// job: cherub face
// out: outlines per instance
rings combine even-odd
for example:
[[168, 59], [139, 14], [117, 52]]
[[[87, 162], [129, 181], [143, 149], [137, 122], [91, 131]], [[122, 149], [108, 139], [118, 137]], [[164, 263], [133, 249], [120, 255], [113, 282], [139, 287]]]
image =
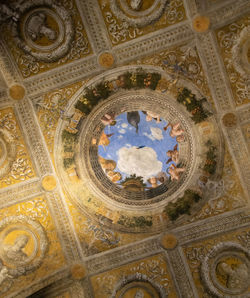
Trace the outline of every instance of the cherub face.
[[152, 177], [149, 179], [151, 184], [156, 184], [157, 182], [157, 178], [156, 177]]
[[176, 137], [176, 141], [179, 142], [179, 143], [184, 141], [185, 139], [184, 135], [181, 135]]

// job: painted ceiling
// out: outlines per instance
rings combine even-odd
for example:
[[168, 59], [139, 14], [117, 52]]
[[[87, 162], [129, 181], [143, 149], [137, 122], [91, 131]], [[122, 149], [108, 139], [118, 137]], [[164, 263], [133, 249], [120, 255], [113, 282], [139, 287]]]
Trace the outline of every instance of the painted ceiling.
[[34, 0], [30, 1], [4, 0], [0, 2], [0, 254], [0, 297], [220, 297], [248, 297], [250, 290], [250, 218], [249, 214], [250, 168], [249, 154], [250, 146], [250, 2], [246, 0], [196, 0]]

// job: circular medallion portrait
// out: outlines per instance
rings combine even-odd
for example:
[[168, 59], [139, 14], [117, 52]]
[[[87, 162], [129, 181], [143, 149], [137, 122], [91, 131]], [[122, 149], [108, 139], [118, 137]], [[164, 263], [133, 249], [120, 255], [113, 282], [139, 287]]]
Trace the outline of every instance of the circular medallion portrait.
[[34, 221], [23, 215], [19, 216], [10, 216], [3, 219], [0, 223], [0, 260], [8, 270], [11, 276], [17, 277], [40, 266], [48, 247], [48, 243], [47, 238], [42, 227], [38, 222]]
[[56, 13], [49, 9], [43, 8], [37, 8], [39, 9], [34, 9], [31, 13], [27, 14], [24, 20], [25, 24], [23, 30], [25, 41], [33, 47], [38, 49], [41, 48], [49, 50], [50, 49], [58, 46], [59, 43], [63, 40], [64, 36], [62, 30], [63, 26], [62, 21], [56, 14]]
[[215, 275], [216, 279], [215, 280], [218, 285], [224, 289], [227, 289], [233, 291], [241, 291], [248, 287], [248, 281], [250, 277], [248, 267], [243, 258], [242, 258], [238, 255], [228, 255], [230, 256], [221, 257], [217, 262], [215, 270]]
[[150, 1], [140, 0], [110, 0], [110, 6], [112, 11], [118, 19], [121, 19], [125, 21], [130, 25], [140, 27], [145, 26], [149, 24], [158, 20], [163, 14], [168, 2], [167, 0], [154, 0]]
[[48, 0], [35, 0], [33, 1], [27, 1], [20, 6], [20, 17], [18, 17], [18, 22], [14, 24], [12, 29], [15, 40], [18, 46], [27, 54], [33, 56], [36, 60], [48, 63], [57, 61], [58, 60], [69, 52], [74, 35], [73, 24], [70, 13], [62, 6], [55, 4]]
[[229, 242], [221, 243], [213, 248], [210, 252], [205, 258], [202, 265], [202, 278], [205, 284], [209, 291], [217, 296], [222, 297], [240, 297], [238, 296], [240, 293], [241, 297], [248, 297], [244, 295], [250, 290], [250, 255], [248, 250], [237, 243]]
[[17, 265], [26, 264], [33, 260], [37, 252], [37, 246], [38, 240], [31, 230], [29, 230], [23, 226], [13, 225], [15, 226], [10, 226], [1, 233], [1, 254], [2, 258], [7, 264], [12, 265]]
[[140, 281], [132, 280], [125, 285], [121, 285], [115, 292], [112, 296], [112, 298], [157, 298], [166, 297], [166, 293], [165, 293], [164, 289], [157, 285], [147, 281]]

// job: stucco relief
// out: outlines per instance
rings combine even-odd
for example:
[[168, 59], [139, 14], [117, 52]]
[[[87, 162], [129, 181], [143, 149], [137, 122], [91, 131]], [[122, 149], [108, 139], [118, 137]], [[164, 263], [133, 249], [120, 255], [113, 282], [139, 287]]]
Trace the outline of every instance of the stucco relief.
[[248, 229], [235, 232], [229, 232], [220, 236], [213, 236], [202, 240], [197, 243], [187, 244], [183, 246], [183, 250], [199, 295], [204, 295], [207, 297], [212, 294], [218, 297], [238, 297], [239, 293], [243, 298], [249, 290], [249, 249], [249, 233]]
[[33, 102], [42, 131], [49, 151], [53, 158], [54, 148], [54, 140], [56, 129], [59, 119], [67, 119], [71, 116], [65, 113], [65, 109], [70, 99], [81, 86], [82, 86], [83, 82], [80, 82], [73, 84], [66, 87], [58, 89], [54, 91], [36, 99]]
[[[221, 8], [216, 11], [210, 6], [209, 14], [214, 16], [210, 32], [202, 37], [192, 32], [189, 20], [185, 22], [185, 14], [182, 1], [171, 1], [160, 19], [147, 26], [138, 28], [121, 21], [113, 13], [108, 20], [102, 17], [98, 4], [110, 6], [111, 0], [92, 0], [76, 1], [87, 28], [92, 43], [96, 45], [94, 55], [84, 60], [80, 51], [80, 37], [74, 41], [79, 44], [76, 51], [72, 41], [72, 47], [65, 57], [47, 65], [18, 49], [15, 53], [14, 61], [7, 47], [1, 51], [1, 71], [6, 73], [6, 82], [22, 79], [14, 65], [17, 59], [24, 68], [19, 68], [25, 78], [40, 73], [39, 75], [22, 81], [27, 91], [27, 96], [22, 103], [15, 103], [15, 110], [27, 136], [32, 154], [40, 177], [53, 171], [52, 164], [58, 151], [56, 139], [61, 130], [56, 128], [62, 124], [72, 132], [78, 131], [82, 121], [89, 120], [73, 106], [80, 98], [74, 97], [73, 101], [68, 101], [81, 84], [67, 88], [62, 87], [102, 71], [97, 62], [98, 54], [107, 50], [116, 58], [112, 68], [134, 60], [129, 67], [136, 63], [158, 66], [165, 72], [166, 78], [160, 81], [155, 93], [160, 96], [178, 96], [181, 87], [185, 87], [192, 92], [183, 95], [179, 108], [187, 112], [191, 122], [201, 116], [201, 107], [210, 111], [210, 105], [204, 102], [199, 106], [191, 95], [195, 96], [197, 101], [201, 100], [202, 94], [217, 108], [218, 118], [224, 115], [226, 108], [237, 115], [238, 121], [230, 120], [222, 129], [233, 131], [224, 162], [225, 166], [221, 178], [219, 173], [223, 166], [223, 159], [217, 158], [221, 148], [217, 149], [216, 142], [205, 143], [203, 154], [206, 158], [199, 169], [206, 174], [196, 177], [194, 185], [207, 196], [208, 202], [200, 213], [180, 215], [181, 221], [186, 215], [191, 222], [177, 228], [181, 235], [178, 249], [164, 253], [170, 264], [178, 288], [170, 292], [167, 283], [172, 280], [170, 275], [163, 280], [158, 277], [165, 273], [158, 269], [166, 259], [160, 260], [156, 265], [151, 261], [146, 269], [144, 256], [160, 252], [159, 237], [155, 235], [147, 239], [148, 234], [144, 233], [151, 224], [158, 226], [164, 223], [165, 227], [170, 221], [165, 214], [149, 214], [143, 218], [135, 214], [130, 217], [118, 210], [114, 212], [87, 192], [79, 183], [77, 167], [69, 167], [66, 172], [67, 178], [83, 194], [86, 213], [94, 214], [95, 218], [86, 218], [77, 204], [73, 207], [78, 211], [69, 213], [64, 200], [64, 194], [54, 192], [45, 197], [56, 223], [54, 228], [44, 220], [49, 212], [45, 207], [38, 215], [36, 208], [40, 208], [39, 202], [27, 202], [30, 218], [37, 217], [46, 230], [54, 250], [48, 254], [39, 271], [13, 278], [6, 264], [34, 262], [33, 256], [35, 241], [31, 233], [23, 227], [19, 227], [20, 235], [15, 231], [7, 233], [0, 260], [0, 289], [7, 289], [13, 281], [10, 295], [28, 296], [58, 279], [64, 278], [67, 287], [67, 266], [61, 255], [65, 252], [65, 259], [71, 262], [81, 259], [86, 252], [88, 267], [86, 280], [77, 287], [65, 292], [65, 296], [92, 297], [96, 295], [103, 296], [102, 290], [108, 291], [107, 297], [115, 289], [120, 296], [126, 294], [132, 297], [142, 297], [152, 294], [159, 284], [163, 285], [171, 297], [181, 296], [186, 297], [198, 296], [194, 283], [199, 284], [200, 279], [193, 279], [188, 275], [187, 264], [192, 258], [191, 272], [197, 269], [209, 250], [215, 246], [216, 242], [209, 243], [203, 238], [217, 234], [222, 240], [231, 241], [223, 237], [231, 230], [237, 230], [248, 224], [245, 210], [246, 200], [241, 185], [245, 172], [247, 155], [244, 149], [244, 139], [237, 138], [241, 131], [239, 125], [244, 120], [244, 137], [248, 140], [249, 130], [246, 124], [244, 106], [236, 111], [230, 96], [231, 91], [227, 83], [227, 74], [223, 72], [217, 45], [214, 41], [214, 29], [245, 13], [241, 0], [236, 5], [231, 1], [219, 1], [214, 8]], [[56, 12], [48, 9], [34, 9], [25, 21], [24, 41], [33, 49], [46, 48], [52, 51], [60, 39], [60, 15], [57, 20]], [[224, 251], [214, 263], [212, 281], [213, 285], [227, 295], [233, 288], [245, 295], [243, 284], [249, 277], [245, 257], [240, 253], [235, 254], [233, 258]], [[16, 203], [26, 200], [32, 194], [42, 192], [39, 177], [25, 182], [22, 178], [23, 183], [1, 190], [1, 205], [11, 205], [13, 214], [26, 212]], [[145, 9], [145, 3], [160, 3], [159, 1], [137, 0], [118, 0], [119, 5], [126, 5], [130, 16], [137, 15]], [[0, 167], [4, 164], [8, 150], [13, 144], [7, 141], [7, 132], [0, 129]], [[210, 115], [207, 120], [192, 125], [209, 140], [217, 126], [210, 123]], [[120, 177], [115, 169], [107, 169], [107, 166], [114, 167], [114, 163], [103, 161], [98, 164], [113, 184]], [[167, 150], [171, 163], [177, 165], [182, 155], [180, 148], [184, 143]], [[246, 58], [248, 43], [236, 38], [235, 55]], [[112, 229], [111, 221], [121, 223], [127, 230], [137, 225], [139, 233], [122, 233]], [[112, 121], [120, 122], [119, 114], [115, 117], [103, 114], [98, 121], [108, 130]], [[147, 124], [163, 122], [161, 111], [154, 113], [153, 109], [148, 109], [146, 117], [151, 120]], [[187, 262], [180, 247], [184, 243], [194, 247], [198, 240], [202, 242], [199, 247], [191, 252]], [[74, 156], [71, 149], [75, 144], [67, 143], [59, 158], [66, 159], [70, 163]], [[232, 64], [235, 69], [240, 66], [235, 72], [246, 72], [247, 61], [234, 59]], [[108, 136], [110, 143], [105, 138], [95, 140], [98, 146], [106, 149], [114, 143], [114, 136]], [[60, 0], [55, 2], [72, 11], [72, 20], [77, 10], [72, 1]], [[49, 90], [55, 90], [36, 103], [38, 123], [30, 102]], [[236, 236], [241, 244], [249, 249], [249, 231]], [[160, 178], [157, 174], [150, 181], [152, 190], [156, 190], [165, 176]], [[10, 10], [6, 20], [17, 23], [20, 16]], [[118, 273], [126, 262], [134, 271], [127, 271], [116, 280]], [[173, 183], [179, 183], [186, 171], [175, 175], [172, 171]], [[190, 6], [196, 7], [195, 1], [183, 2], [190, 18]], [[99, 89], [93, 81], [89, 86], [93, 95], [98, 95]], [[151, 81], [150, 77], [145, 76], [142, 82], [146, 90]], [[22, 157], [26, 159], [27, 154], [24, 143], [20, 143]], [[182, 44], [188, 40], [190, 44], [170, 50], [170, 45]], [[49, 156], [39, 129], [43, 131], [51, 156]], [[125, 83], [114, 75], [108, 83]], [[76, 31], [81, 35], [82, 22], [75, 22]], [[211, 98], [206, 79], [214, 86]], [[131, 276], [136, 283], [131, 287], [126, 284]], [[141, 120], [137, 124], [139, 132], [144, 115], [140, 114]], [[134, 149], [139, 152], [143, 150], [144, 143]], [[56, 231], [60, 236], [63, 252], [56, 236]], [[212, 294], [204, 292], [199, 296], [210, 297]], [[103, 281], [108, 272], [112, 278]], [[3, 106], [9, 104], [7, 99], [1, 102]], [[94, 280], [94, 292], [89, 279]], [[5, 210], [0, 211], [2, 217], [6, 216]], [[104, 275], [95, 282], [96, 275]], [[30, 164], [24, 168], [30, 173]], [[141, 259], [135, 267], [132, 262]], [[215, 176], [210, 174], [216, 166]], [[233, 159], [236, 150], [239, 158]], [[184, 201], [189, 203], [189, 193]], [[100, 280], [104, 288], [98, 288]], [[174, 227], [181, 222], [173, 221]], [[238, 165], [239, 171], [235, 170], [234, 164]], [[109, 34], [104, 27], [105, 20]], [[181, 123], [179, 130], [185, 130]], [[170, 133], [170, 125], [165, 132]], [[81, 287], [85, 288], [85, 293], [81, 292]], [[58, 288], [54, 287], [53, 296]], [[168, 28], [168, 24], [177, 24]], [[149, 52], [155, 54], [149, 58]], [[40, 74], [50, 68], [51, 71]], [[77, 233], [79, 241], [74, 238]], [[90, 26], [96, 28], [92, 32]], [[114, 133], [106, 131], [106, 135]], [[124, 113], [137, 112], [133, 110]], [[127, 124], [136, 130], [135, 126]], [[172, 213], [173, 219], [177, 213]], [[112, 41], [108, 41], [108, 34]], [[106, 160], [112, 160], [106, 156]], [[199, 90], [192, 85], [198, 86]]]
[[[127, 1], [122, 0], [120, 1], [110, 0], [110, 5], [111, 9], [117, 18], [126, 21], [130, 25], [134, 26], [141, 27], [148, 25], [157, 20], [162, 14], [165, 8], [168, 1], [166, 0], [159, 0], [151, 1], [150, 5], [147, 5], [146, 1], [142, 0], [138, 1], [132, 0], [130, 1], [130, 5], [128, 5]], [[128, 16], [132, 15], [133, 17]]]
[[65, 3], [56, 3], [50, 0], [43, 1], [39, 0], [29, 2], [19, 2], [15, 4], [14, 10], [18, 12], [17, 20], [4, 25], [11, 37], [6, 37], [7, 44], [11, 50], [24, 77], [28, 77], [34, 74], [53, 68], [57, 65], [74, 60], [79, 59], [90, 52], [89, 45], [87, 39], [79, 14], [75, 5], [71, 0], [69, 4]]
[[121, 298], [126, 297], [141, 298], [151, 297], [160, 298], [166, 297], [168, 292], [163, 287], [158, 284], [154, 282], [154, 280], [149, 278], [147, 275], [137, 273], [134, 275], [130, 275], [125, 277], [117, 283], [114, 290], [112, 295], [110, 296], [113, 298]]
[[245, 17], [240, 20], [225, 27], [217, 30], [217, 37], [220, 47], [222, 51], [222, 56], [229, 78], [235, 98], [236, 104], [241, 105], [249, 102], [250, 94], [250, 88], [249, 75], [250, 71], [249, 62], [249, 42], [250, 38], [249, 31], [249, 17]]
[[13, 25], [12, 32], [16, 43], [23, 51], [32, 56], [37, 60], [50, 63], [58, 60], [64, 56], [69, 52], [74, 36], [73, 21], [68, 11], [62, 6], [58, 6], [49, 0], [45, 1], [36, 0], [31, 3], [27, 2], [20, 7], [20, 17], [19, 22]]
[[151, 32], [153, 28], [152, 24], [158, 29], [164, 28], [167, 25], [171, 25], [179, 22], [185, 18], [185, 12], [182, 0], [173, 0], [169, 1], [165, 0], [145, 1], [138, 1], [133, 0], [129, 2], [124, 0], [118, 1], [113, 0], [105, 1], [99, 1], [111, 41], [115, 45], [138, 37], [147, 33]]
[[34, 170], [22, 135], [20, 129], [17, 119], [12, 108], [7, 108], [0, 111], [0, 183], [1, 187], [6, 187], [13, 184], [23, 181], [27, 180], [35, 176]]
[[90, 279], [96, 295], [103, 294], [103, 297], [110, 297], [114, 298], [126, 297], [126, 293], [131, 295], [128, 297], [133, 297], [137, 294], [138, 296], [143, 294], [147, 297], [150, 293], [152, 297], [160, 297], [158, 298], [174, 295], [173, 290], [173, 282], [169, 274], [163, 255], [157, 255], [135, 262], [134, 262], [129, 265], [125, 265], [107, 272], [95, 275]]
[[10, 133], [7, 129], [1, 128], [0, 131], [0, 179], [1, 179], [8, 174], [16, 158], [16, 145], [14, 141], [14, 136], [10, 134]]
[[48, 241], [42, 226], [37, 222], [24, 215], [17, 216], [11, 216], [7, 217], [0, 222], [0, 289], [1, 287], [0, 293], [4, 293], [10, 288], [17, 277], [28, 274], [38, 268], [42, 262], [48, 247]]
[[250, 284], [249, 285], [250, 275], [250, 255], [248, 250], [237, 243], [231, 242], [226, 242], [224, 243], [220, 243], [211, 249], [204, 259], [202, 263], [201, 270], [202, 278], [205, 285], [211, 293], [219, 297], [225, 297], [226, 294], [229, 297], [247, 294]]

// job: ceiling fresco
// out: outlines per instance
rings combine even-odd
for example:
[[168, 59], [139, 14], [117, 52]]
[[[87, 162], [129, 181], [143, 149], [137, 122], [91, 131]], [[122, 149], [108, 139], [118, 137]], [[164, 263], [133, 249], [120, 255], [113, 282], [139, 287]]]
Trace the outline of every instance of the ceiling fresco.
[[3, 0], [0, 4], [0, 274], [0, 297], [115, 297], [119, 298], [166, 297], [248, 297], [250, 290], [250, 218], [249, 214], [250, 170], [249, 149], [250, 145], [250, 109], [249, 82], [250, 66], [249, 1], [213, 0], [31, 0]]
[[[184, 130], [180, 128], [181, 123], [177, 123], [172, 126], [158, 115], [150, 111], [130, 111], [132, 112], [123, 113], [115, 117], [106, 113], [100, 121], [106, 126], [101, 135], [98, 145], [98, 158], [103, 170], [111, 181], [118, 184], [121, 187], [130, 189], [133, 191], [146, 191], [147, 189], [154, 188], [168, 180], [169, 178], [179, 180], [179, 173], [185, 169], [180, 167], [181, 171], [175, 176], [169, 174], [169, 168], [171, 174], [171, 168], [176, 168], [180, 160], [178, 145], [176, 138], [183, 135]], [[133, 182], [138, 181], [138, 187]], [[130, 180], [133, 184], [128, 184]]]

